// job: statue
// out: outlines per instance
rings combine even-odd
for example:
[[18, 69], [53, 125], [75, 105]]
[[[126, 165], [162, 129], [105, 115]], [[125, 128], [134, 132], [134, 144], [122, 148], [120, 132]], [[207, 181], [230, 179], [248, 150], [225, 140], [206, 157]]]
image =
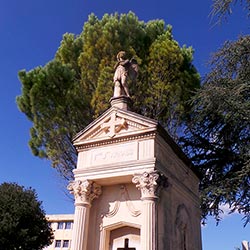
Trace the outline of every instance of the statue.
[[117, 55], [117, 63], [115, 64], [114, 85], [114, 96], [112, 97], [126, 96], [130, 98], [130, 96], [128, 86], [128, 76], [133, 82], [136, 78], [138, 73], [138, 65], [135, 59], [133, 58], [130, 60], [126, 59], [126, 55], [125, 51], [120, 51]]

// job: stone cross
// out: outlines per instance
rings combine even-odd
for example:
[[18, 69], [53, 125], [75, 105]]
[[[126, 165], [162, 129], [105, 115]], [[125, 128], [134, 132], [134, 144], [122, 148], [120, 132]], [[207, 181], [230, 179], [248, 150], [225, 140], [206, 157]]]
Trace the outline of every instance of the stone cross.
[[129, 248], [128, 244], [129, 246], [129, 239], [126, 238], [124, 242], [124, 248], [117, 248], [117, 250], [136, 250], [136, 248]]
[[125, 119], [121, 119], [117, 120], [116, 117], [116, 113], [113, 113], [111, 116], [110, 120], [109, 121], [102, 124], [101, 126], [105, 131], [109, 130], [108, 136], [113, 137], [114, 137], [115, 133], [120, 131], [120, 129], [126, 126], [126, 122]]

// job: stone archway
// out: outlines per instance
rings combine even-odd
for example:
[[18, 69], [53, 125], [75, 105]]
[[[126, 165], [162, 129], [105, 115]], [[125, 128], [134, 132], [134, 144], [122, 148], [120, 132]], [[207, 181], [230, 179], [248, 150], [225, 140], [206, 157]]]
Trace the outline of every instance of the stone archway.
[[140, 229], [128, 226], [124, 226], [110, 231], [109, 250], [140, 250]]

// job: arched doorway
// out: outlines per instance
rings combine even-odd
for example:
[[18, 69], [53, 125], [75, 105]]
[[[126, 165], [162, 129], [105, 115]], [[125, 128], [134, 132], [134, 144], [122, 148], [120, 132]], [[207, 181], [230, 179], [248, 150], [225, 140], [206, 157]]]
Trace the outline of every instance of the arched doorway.
[[109, 249], [112, 250], [140, 250], [140, 229], [134, 227], [126, 226], [122, 226], [124, 227], [117, 228], [111, 231], [110, 232], [110, 244]]

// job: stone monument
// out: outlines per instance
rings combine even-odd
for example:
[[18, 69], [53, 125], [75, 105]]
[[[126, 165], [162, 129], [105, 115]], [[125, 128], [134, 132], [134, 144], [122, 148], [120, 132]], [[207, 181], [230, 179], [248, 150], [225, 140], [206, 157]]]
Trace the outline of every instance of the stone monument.
[[[77, 167], [74, 171], [74, 181], [69, 184], [68, 188], [75, 198], [75, 212], [71, 250], [201, 250], [201, 238], [200, 215], [198, 189], [199, 179], [192, 169], [191, 163], [163, 128], [156, 121], [140, 115], [129, 110], [129, 91], [124, 94], [120, 93], [111, 98], [111, 107], [98, 118], [75, 136], [73, 142], [78, 152], [78, 158]], [[116, 85], [123, 84], [121, 80], [117, 79]]]

